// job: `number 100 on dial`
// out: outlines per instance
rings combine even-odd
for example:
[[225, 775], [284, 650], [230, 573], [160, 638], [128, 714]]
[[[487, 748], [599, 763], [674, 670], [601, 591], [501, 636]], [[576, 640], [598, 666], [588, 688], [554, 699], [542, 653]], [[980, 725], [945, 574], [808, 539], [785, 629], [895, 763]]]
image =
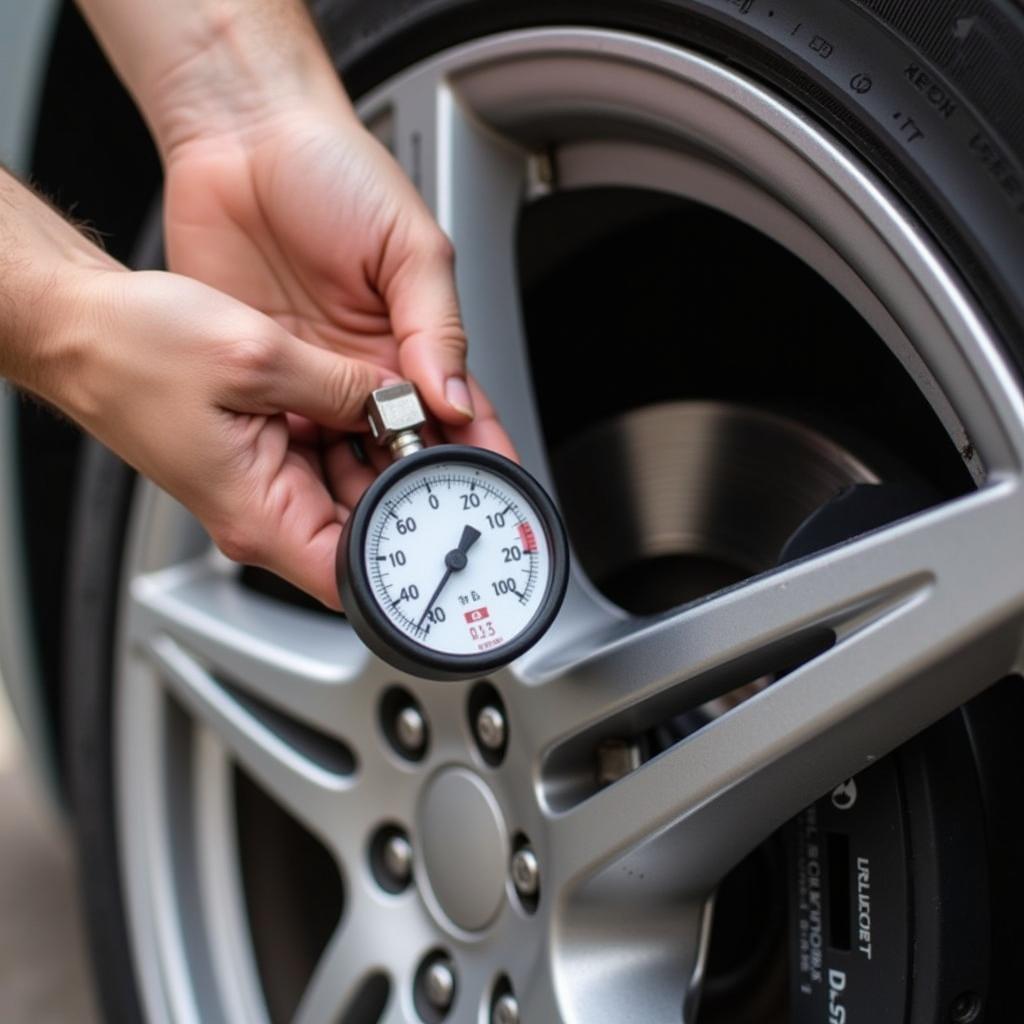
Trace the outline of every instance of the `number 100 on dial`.
[[368, 646], [393, 665], [411, 673], [438, 678], [469, 678], [505, 665], [534, 644], [550, 625], [564, 597], [567, 575], [567, 554], [564, 530], [549, 496], [521, 467], [492, 452], [461, 446], [438, 446], [409, 455], [387, 469], [365, 495], [348, 523], [339, 550], [339, 585], [346, 612]]

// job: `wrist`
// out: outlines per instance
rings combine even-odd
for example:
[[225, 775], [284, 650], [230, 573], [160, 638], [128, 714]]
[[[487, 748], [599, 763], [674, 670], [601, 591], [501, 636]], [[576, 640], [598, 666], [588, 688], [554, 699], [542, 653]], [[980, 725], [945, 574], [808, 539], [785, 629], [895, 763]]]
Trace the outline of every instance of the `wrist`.
[[95, 376], [93, 369], [103, 345], [110, 343], [109, 330], [117, 315], [106, 296], [110, 294], [106, 281], [129, 272], [112, 260], [109, 265], [74, 261], [55, 269], [46, 288], [46, 301], [38, 306], [38, 319], [31, 336], [31, 359], [25, 364], [29, 369], [25, 379], [17, 382], [56, 407], [82, 426], [89, 427], [99, 412], [91, 382]]
[[121, 266], [60, 216], [47, 203], [9, 175], [0, 172], [0, 260], [6, 268], [0, 284], [0, 306], [4, 311], [2, 336], [0, 340], [0, 376], [62, 407], [62, 380], [67, 376], [75, 350], [73, 325], [78, 321], [82, 306], [80, 281], [92, 274]]
[[213, 0], [195, 5], [191, 18], [183, 27], [172, 56], [163, 67], [155, 66], [134, 88], [166, 163], [193, 143], [230, 141], [245, 146], [255, 143], [269, 127], [300, 112], [321, 111], [327, 116], [354, 120], [355, 115], [328, 56], [306, 11], [298, 5], [282, 4], [276, 15], [256, 11], [247, 0]]

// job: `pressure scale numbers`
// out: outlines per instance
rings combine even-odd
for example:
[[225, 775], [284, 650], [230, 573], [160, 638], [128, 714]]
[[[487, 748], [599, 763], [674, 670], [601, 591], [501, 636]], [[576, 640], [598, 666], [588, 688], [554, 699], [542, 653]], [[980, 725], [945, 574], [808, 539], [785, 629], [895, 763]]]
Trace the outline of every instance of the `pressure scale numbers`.
[[491, 451], [456, 444], [424, 448], [417, 432], [425, 419], [413, 386], [403, 383], [375, 391], [368, 407], [372, 435], [397, 458], [368, 489], [346, 524], [338, 549], [337, 568], [339, 591], [346, 615], [363, 642], [383, 659], [403, 671], [432, 678], [472, 678], [501, 667], [531, 648], [547, 630], [558, 612], [566, 590], [568, 559], [564, 529], [554, 505], [541, 486], [522, 467]]
[[400, 631], [410, 639], [437, 652], [466, 655], [496, 650], [522, 634], [531, 625], [551, 577], [550, 548], [536, 508], [506, 479], [489, 470], [455, 462], [444, 462], [424, 467], [401, 479], [379, 499], [370, 521], [366, 549], [366, 569], [377, 604]]

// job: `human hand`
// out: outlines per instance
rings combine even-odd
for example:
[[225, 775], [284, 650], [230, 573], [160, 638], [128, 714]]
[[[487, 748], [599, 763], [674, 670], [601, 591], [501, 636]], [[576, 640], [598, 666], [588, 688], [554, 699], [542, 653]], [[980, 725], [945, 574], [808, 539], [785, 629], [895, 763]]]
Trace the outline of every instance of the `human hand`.
[[[484, 395], [465, 374], [465, 340], [454, 285], [451, 247], [422, 200], [390, 155], [360, 124], [301, 0], [256, 5], [243, 0], [191, 0], [169, 5], [150, 0], [79, 0], [151, 127], [164, 161], [166, 239], [171, 269], [203, 281], [261, 311], [312, 346], [372, 362], [386, 372], [415, 381], [445, 440], [486, 446], [515, 457], [512, 445]], [[384, 455], [370, 451], [371, 467], [360, 462], [330, 420], [292, 417], [290, 421], [292, 442], [326, 445], [324, 481], [343, 516], [383, 465]]]
[[[513, 456], [512, 445], [483, 393], [466, 377], [464, 337], [455, 290], [450, 244], [396, 162], [350, 113], [311, 106], [260, 120], [243, 133], [191, 136], [166, 151], [165, 224], [170, 267], [203, 280], [273, 317], [295, 335], [315, 345], [373, 362], [415, 383], [446, 439], [489, 447]], [[339, 499], [352, 505], [373, 476], [343, 447], [329, 463], [330, 481]]]
[[177, 498], [199, 518], [219, 548], [232, 559], [268, 568], [336, 609], [339, 605], [334, 573], [335, 552], [346, 513], [327, 487], [323, 463], [331, 454], [313, 443], [295, 414], [340, 432], [359, 428], [368, 394], [388, 376], [381, 368], [301, 341], [269, 318], [203, 284], [169, 273], [97, 269], [65, 274], [61, 292], [71, 297], [56, 304], [68, 314], [58, 316], [48, 328], [61, 372], [39, 382], [36, 388], [131, 464]]

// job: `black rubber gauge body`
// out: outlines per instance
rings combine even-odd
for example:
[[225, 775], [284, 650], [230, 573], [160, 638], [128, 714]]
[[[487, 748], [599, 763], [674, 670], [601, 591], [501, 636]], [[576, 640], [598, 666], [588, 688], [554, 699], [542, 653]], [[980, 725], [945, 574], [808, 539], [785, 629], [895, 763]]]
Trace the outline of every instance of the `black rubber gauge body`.
[[497, 453], [466, 446], [441, 445], [410, 454], [389, 466], [366, 492], [347, 523], [338, 550], [337, 572], [340, 596], [347, 616], [365, 645], [398, 670], [427, 678], [452, 679], [479, 677], [504, 666], [532, 647], [548, 629], [560, 608], [567, 586], [568, 556], [564, 529], [553, 502], [529, 473]]

